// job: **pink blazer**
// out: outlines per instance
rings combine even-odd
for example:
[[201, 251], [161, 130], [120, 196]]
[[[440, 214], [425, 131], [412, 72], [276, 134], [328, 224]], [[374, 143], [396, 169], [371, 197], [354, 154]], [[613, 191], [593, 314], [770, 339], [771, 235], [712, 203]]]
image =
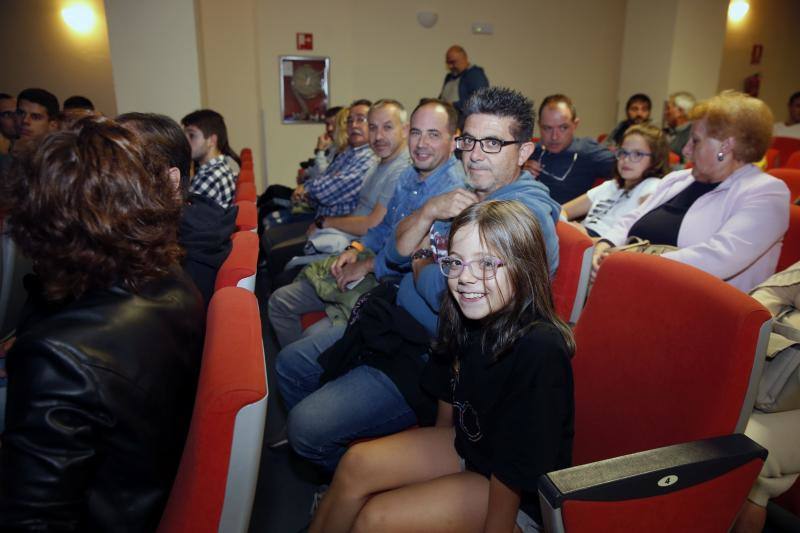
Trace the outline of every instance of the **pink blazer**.
[[[774, 273], [780, 253], [782, 239], [789, 222], [789, 190], [781, 180], [764, 173], [753, 165], [746, 165], [729, 176], [715, 189], [697, 199], [687, 212], [679, 230], [677, 243], [681, 250], [664, 254], [668, 258], [694, 266], [720, 278], [743, 291], [747, 292]], [[619, 221], [603, 238], [617, 245], [624, 244], [630, 228], [640, 217], [674, 197], [694, 181], [690, 169], [668, 173], [647, 201]]]

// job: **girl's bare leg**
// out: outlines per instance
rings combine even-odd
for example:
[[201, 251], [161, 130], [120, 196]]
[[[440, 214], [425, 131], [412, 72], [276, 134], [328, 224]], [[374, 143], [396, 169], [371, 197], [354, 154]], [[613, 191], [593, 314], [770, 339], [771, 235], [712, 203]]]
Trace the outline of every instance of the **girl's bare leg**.
[[412, 430], [355, 445], [346, 453], [339, 464], [330, 488], [321, 502], [309, 529], [309, 533], [344, 533], [350, 531], [362, 507], [374, 494], [460, 472], [460, 462], [453, 445], [454, 428], [431, 427]]

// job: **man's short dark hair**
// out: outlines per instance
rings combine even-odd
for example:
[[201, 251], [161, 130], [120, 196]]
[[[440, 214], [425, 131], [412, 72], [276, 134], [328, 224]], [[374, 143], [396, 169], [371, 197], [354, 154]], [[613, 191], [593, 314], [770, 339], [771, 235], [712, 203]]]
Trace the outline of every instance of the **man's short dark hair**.
[[241, 161], [238, 154], [235, 153], [229, 144], [226, 124], [221, 114], [215, 111], [208, 109], [201, 109], [188, 114], [182, 118], [181, 122], [184, 127], [193, 126], [201, 130], [205, 139], [215, 134], [217, 137], [217, 148], [221, 153], [230, 157], [239, 165], [241, 165]]
[[625, 107], [626, 111], [630, 108], [632, 104], [638, 102], [643, 103], [647, 105], [649, 109], [652, 109], [652, 103], [650, 98], [646, 94], [640, 93], [636, 93], [628, 99]]
[[188, 196], [190, 176], [191, 156], [191, 147], [182, 128], [171, 118], [161, 114], [132, 112], [123, 114], [117, 117], [117, 121], [137, 134], [148, 153], [156, 153], [163, 159], [168, 161], [170, 167], [176, 167], [180, 173], [180, 189], [181, 195], [184, 199]]
[[427, 105], [434, 104], [442, 106], [445, 110], [448, 118], [447, 123], [448, 132], [451, 134], [455, 134], [459, 125], [459, 113], [452, 104], [443, 100], [435, 98], [422, 98], [411, 114], [410, 120], [413, 121], [413, 117], [419, 109]]
[[350, 104], [350, 108], [352, 108], [356, 106], [365, 106], [369, 107], [373, 104], [370, 100], [366, 99], [357, 99]]
[[573, 123], [577, 118], [577, 110], [572, 100], [568, 96], [559, 93], [547, 96], [542, 102], [537, 113], [541, 121], [541, 118], [543, 109], [549, 106], [556, 106], [563, 103], [568, 107], [571, 113]]
[[68, 98], [64, 101], [63, 106], [63, 111], [74, 109], [81, 109], [93, 111], [96, 110], [91, 100], [86, 97], [78, 95], [76, 95]]
[[0, 100], [3, 100], [15, 98], [13, 96], [7, 93], [0, 93]]
[[484, 87], [471, 95], [464, 108], [465, 121], [471, 114], [482, 114], [512, 118], [513, 122], [510, 131], [515, 140], [521, 142], [529, 142], [533, 134], [535, 118], [533, 108], [533, 102], [522, 94], [509, 88], [503, 87]]
[[58, 118], [60, 111], [59, 102], [56, 96], [51, 93], [50, 92], [40, 88], [29, 88], [20, 92], [17, 97], [18, 105], [20, 100], [23, 100], [43, 106], [47, 112], [49, 120], [55, 120]]
[[793, 103], [796, 99], [800, 98], [800, 91], [797, 91], [791, 95], [788, 101], [788, 105], [792, 105]]

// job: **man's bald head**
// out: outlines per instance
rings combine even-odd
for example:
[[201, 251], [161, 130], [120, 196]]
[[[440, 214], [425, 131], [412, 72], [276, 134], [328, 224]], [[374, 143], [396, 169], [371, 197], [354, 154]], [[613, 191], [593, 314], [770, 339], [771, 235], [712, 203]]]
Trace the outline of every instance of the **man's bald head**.
[[457, 75], [466, 70], [469, 65], [468, 57], [464, 48], [459, 45], [453, 45], [447, 50], [446, 57], [446, 61], [447, 67], [453, 75]]

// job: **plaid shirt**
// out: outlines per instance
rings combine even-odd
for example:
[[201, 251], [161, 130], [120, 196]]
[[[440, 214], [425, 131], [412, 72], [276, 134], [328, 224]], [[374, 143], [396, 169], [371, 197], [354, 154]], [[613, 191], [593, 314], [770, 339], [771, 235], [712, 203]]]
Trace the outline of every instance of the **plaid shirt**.
[[190, 189], [190, 193], [204, 196], [212, 200], [224, 208], [228, 208], [233, 202], [236, 186], [236, 180], [232, 171], [226, 161], [225, 155], [221, 155], [208, 161], [200, 167], [191, 182]]
[[378, 163], [378, 158], [369, 145], [365, 144], [357, 148], [350, 147], [342, 153], [332, 162], [321, 176], [305, 182], [304, 187], [310, 203], [316, 207], [316, 214], [324, 216], [340, 216], [350, 214], [355, 208], [358, 202], [358, 196], [365, 179], [376, 167]]

